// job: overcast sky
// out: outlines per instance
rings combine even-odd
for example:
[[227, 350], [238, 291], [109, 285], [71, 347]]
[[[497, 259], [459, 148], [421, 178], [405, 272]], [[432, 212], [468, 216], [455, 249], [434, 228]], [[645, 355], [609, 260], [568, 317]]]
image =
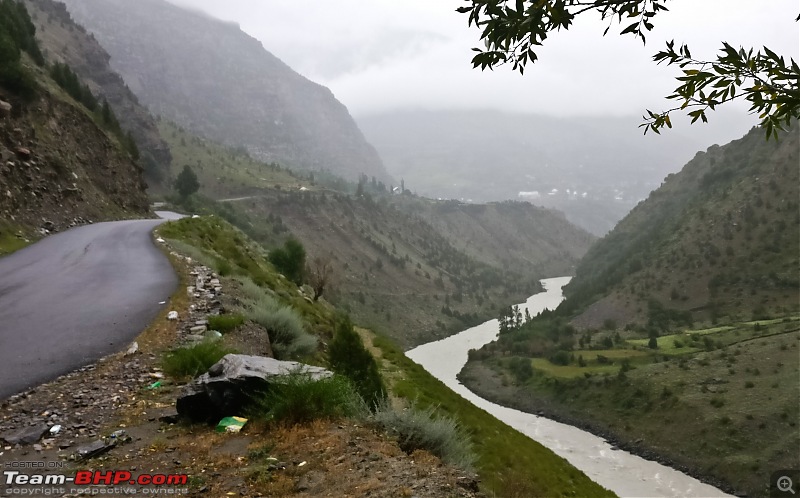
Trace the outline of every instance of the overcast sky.
[[465, 2], [454, 0], [170, 0], [177, 4], [195, 7], [219, 18], [238, 22], [243, 30], [263, 42], [264, 47], [309, 79], [325, 85], [356, 115], [398, 108], [485, 108], [556, 115], [615, 114], [640, 116], [645, 108], [662, 109], [670, 103], [662, 99], [674, 89], [677, 67], [656, 66], [650, 58], [669, 39], [689, 44], [695, 57], [711, 58], [723, 39], [735, 46], [767, 46], [784, 56], [798, 60], [798, 0], [677, 0], [666, 2], [671, 11], [658, 14], [646, 46], [629, 35], [619, 37], [613, 29], [603, 38], [604, 25], [596, 18], [580, 18], [568, 32], [554, 33], [540, 50], [540, 61], [526, 70], [524, 77], [506, 67], [484, 72], [470, 68], [471, 48], [479, 45], [479, 31], [467, 27], [467, 16], [453, 11]]

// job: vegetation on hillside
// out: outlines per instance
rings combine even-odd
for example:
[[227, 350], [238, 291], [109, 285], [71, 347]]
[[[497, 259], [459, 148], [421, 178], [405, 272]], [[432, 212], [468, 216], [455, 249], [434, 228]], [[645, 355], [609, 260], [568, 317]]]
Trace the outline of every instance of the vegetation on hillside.
[[[566, 301], [558, 310], [570, 316], [586, 311], [584, 318], [594, 320], [587, 326], [598, 327], [605, 319], [614, 319], [621, 325], [647, 326], [653, 300], [666, 309], [681, 313], [690, 312], [695, 320], [717, 320], [724, 315], [735, 315], [740, 319], [749, 319], [754, 314], [784, 314], [796, 308], [800, 286], [797, 269], [798, 252], [796, 242], [800, 237], [798, 150], [800, 143], [800, 128], [796, 124], [776, 142], [766, 142], [757, 130], [723, 147], [714, 146], [688, 163], [680, 173], [668, 176], [662, 186], [636, 208], [607, 236], [592, 247], [577, 267], [576, 276], [565, 289]], [[599, 309], [598, 300], [608, 305]]]
[[15, 0], [1, 0], [0, 5], [0, 86], [24, 98], [29, 99], [34, 95], [37, 85], [33, 76], [23, 65], [22, 56], [23, 52], [27, 53], [38, 66], [44, 65], [44, 59], [35, 37], [36, 31], [27, 10], [23, 4]]
[[108, 130], [119, 140], [123, 147], [134, 160], [139, 160], [139, 152], [136, 142], [130, 132], [124, 132], [114, 112], [109, 106], [108, 101], [104, 100], [100, 103], [87, 84], [83, 83], [67, 64], [56, 62], [50, 66], [50, 74], [54, 81], [73, 98], [93, 114], [95, 118], [104, 128]]

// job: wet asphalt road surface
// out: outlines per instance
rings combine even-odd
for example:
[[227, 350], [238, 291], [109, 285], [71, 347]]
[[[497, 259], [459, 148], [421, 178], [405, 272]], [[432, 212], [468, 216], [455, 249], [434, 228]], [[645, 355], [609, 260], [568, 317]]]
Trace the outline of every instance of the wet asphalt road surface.
[[88, 225], [50, 236], [33, 245], [0, 259], [0, 400], [93, 362], [104, 356], [127, 348], [163, 308], [159, 303], [166, 300], [177, 288], [177, 278], [166, 256], [152, 244], [151, 231], [165, 220], [131, 220]]

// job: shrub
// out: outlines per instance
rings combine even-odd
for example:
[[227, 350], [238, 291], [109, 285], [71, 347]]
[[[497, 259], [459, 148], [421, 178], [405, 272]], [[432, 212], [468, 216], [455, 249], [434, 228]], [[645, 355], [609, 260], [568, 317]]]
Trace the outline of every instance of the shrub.
[[226, 315], [209, 316], [208, 320], [208, 325], [210, 330], [216, 330], [222, 333], [226, 333], [236, 328], [244, 323], [244, 316], [237, 314], [230, 314]]
[[361, 337], [355, 332], [348, 316], [342, 316], [337, 322], [334, 337], [329, 346], [329, 360], [331, 369], [335, 372], [345, 376], [352, 381], [358, 393], [372, 410], [386, 398], [386, 391], [378, 369], [377, 363], [372, 355], [363, 344]]
[[560, 365], [568, 365], [570, 362], [570, 357], [567, 351], [560, 350], [555, 353], [550, 359], [553, 364]]
[[210, 340], [201, 342], [192, 346], [184, 347], [176, 349], [167, 353], [162, 361], [162, 367], [165, 373], [175, 378], [195, 377], [203, 373], [220, 360], [224, 355], [235, 352], [224, 347], [220, 341], [214, 341]]
[[344, 377], [337, 375], [323, 379], [315, 380], [299, 370], [283, 378], [281, 382], [273, 382], [267, 391], [257, 396], [251, 409], [255, 418], [278, 422], [284, 422], [292, 424], [303, 423], [319, 419], [334, 419], [344, 417], [362, 417], [366, 415], [367, 410], [362, 400], [349, 380]]
[[264, 289], [263, 289], [251, 279], [245, 276], [239, 276], [234, 278], [241, 284], [241, 290], [245, 297], [251, 301], [258, 301], [263, 298], [267, 298], [268, 296]]
[[303, 283], [306, 259], [306, 253], [304, 248], [300, 242], [293, 238], [289, 238], [284, 244], [283, 248], [277, 248], [270, 252], [268, 259], [275, 267], [279, 271], [291, 281], [298, 285]]
[[475, 457], [470, 440], [454, 419], [444, 416], [435, 416], [435, 408], [431, 407], [422, 410], [414, 408], [399, 410], [392, 408], [388, 403], [384, 403], [376, 412], [374, 418], [379, 425], [398, 438], [400, 447], [409, 454], [418, 449], [426, 450], [442, 459], [444, 462], [466, 470], [472, 470], [475, 461]]
[[259, 324], [267, 330], [273, 351], [278, 359], [297, 358], [313, 353], [317, 346], [317, 338], [304, 330], [303, 323], [301, 319], [294, 310], [288, 307], [281, 307], [274, 299], [264, 296], [261, 300], [251, 305], [246, 312], [247, 318]]

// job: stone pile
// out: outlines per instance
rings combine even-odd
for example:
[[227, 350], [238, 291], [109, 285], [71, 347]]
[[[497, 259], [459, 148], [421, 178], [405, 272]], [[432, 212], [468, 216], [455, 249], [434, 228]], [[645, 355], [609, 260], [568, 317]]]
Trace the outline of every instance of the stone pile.
[[[193, 285], [187, 287], [187, 293], [191, 301], [188, 312], [182, 315], [176, 312], [170, 312], [167, 319], [180, 321], [179, 333], [179, 340], [184, 343], [197, 343], [209, 338], [220, 338], [220, 333], [209, 329], [208, 323], [208, 317], [226, 313], [221, 300], [223, 289], [218, 275], [209, 268], [202, 265], [193, 265], [190, 274], [193, 279]], [[175, 252], [171, 252], [174, 257], [184, 260], [189, 264], [193, 264], [192, 258], [183, 256]]]

